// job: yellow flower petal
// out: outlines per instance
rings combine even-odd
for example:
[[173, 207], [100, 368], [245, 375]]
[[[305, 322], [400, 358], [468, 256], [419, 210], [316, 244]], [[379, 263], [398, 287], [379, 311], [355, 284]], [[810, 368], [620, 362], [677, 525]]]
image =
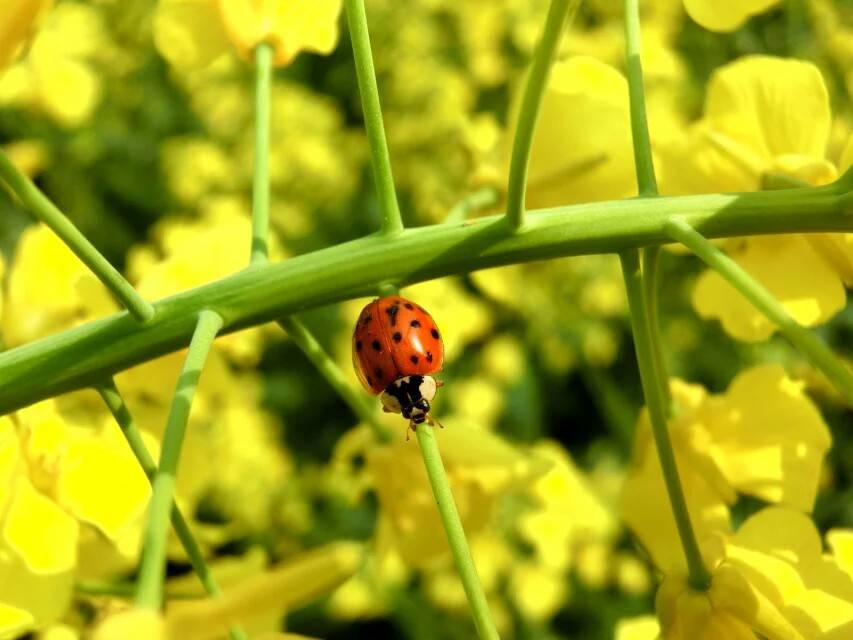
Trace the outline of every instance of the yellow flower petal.
[[33, 617], [29, 612], [6, 604], [0, 601], [0, 638], [13, 638], [18, 637], [33, 626], [35, 621]]
[[[740, 248], [729, 252], [732, 258], [754, 278], [768, 289], [797, 321], [806, 326], [813, 326], [826, 322], [846, 305], [846, 293], [837, 272], [819, 255], [815, 252], [803, 236], [784, 236], [766, 237], [760, 236], [745, 240]], [[693, 291], [693, 305], [702, 317], [719, 319], [727, 333], [738, 339], [746, 341], [759, 341], [767, 339], [776, 329], [769, 321], [715, 272], [708, 270], [700, 276]]]
[[658, 640], [660, 633], [660, 626], [656, 617], [648, 615], [633, 618], [618, 620], [616, 627], [614, 640]]
[[691, 18], [704, 27], [712, 31], [725, 32], [733, 31], [741, 26], [751, 17], [765, 11], [779, 2], [779, 0], [684, 0], [684, 6]]
[[301, 50], [309, 50], [321, 53], [329, 53], [335, 46], [338, 36], [337, 22], [341, 7], [341, 0], [313, 0], [309, 3], [298, 0], [217, 0], [222, 20], [231, 40], [243, 57], [249, 58], [253, 50], [262, 42], [269, 42], [273, 48], [275, 65], [287, 65]]
[[98, 626], [93, 635], [93, 640], [167, 640], [165, 623], [161, 614], [154, 610], [133, 608], [111, 615]]
[[4, 67], [11, 61], [24, 45], [40, 15], [52, 5], [52, 0], [9, 0], [3, 3], [3, 7], [0, 13], [0, 68]]
[[154, 41], [159, 52], [175, 67], [186, 69], [199, 69], [207, 66], [229, 50], [229, 40], [222, 23], [216, 0], [163, 0], [157, 4], [153, 25]]
[[[529, 170], [527, 203], [531, 208], [624, 197], [636, 191], [628, 110], [627, 81], [617, 70], [592, 58], [579, 56], [554, 65], [543, 101], [533, 144]], [[507, 139], [507, 158], [511, 147], [512, 134]]]

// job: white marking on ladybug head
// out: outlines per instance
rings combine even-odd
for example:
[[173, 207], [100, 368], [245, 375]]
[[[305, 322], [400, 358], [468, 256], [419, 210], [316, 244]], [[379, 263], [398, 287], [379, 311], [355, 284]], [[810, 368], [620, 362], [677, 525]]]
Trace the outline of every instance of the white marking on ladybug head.
[[421, 397], [431, 403], [435, 396], [437, 391], [437, 385], [435, 379], [430, 376], [423, 376], [423, 379], [419, 387]]
[[399, 400], [393, 395], [386, 390], [381, 394], [380, 398], [383, 406], [388, 412], [397, 413], [402, 413], [402, 407]]

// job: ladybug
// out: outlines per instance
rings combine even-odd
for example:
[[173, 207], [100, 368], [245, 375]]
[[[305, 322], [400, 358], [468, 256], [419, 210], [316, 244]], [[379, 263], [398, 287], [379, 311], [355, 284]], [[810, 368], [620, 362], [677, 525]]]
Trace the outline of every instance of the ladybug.
[[356, 323], [352, 340], [352, 353], [354, 367], [363, 386], [374, 395], [380, 394], [383, 410], [389, 413], [399, 413], [409, 421], [409, 427], [413, 432], [421, 423], [438, 424], [429, 416], [430, 406], [438, 388], [444, 384], [434, 379], [432, 375], [442, 370], [444, 349], [441, 336], [434, 320], [424, 308], [398, 295], [393, 295], [373, 300], [363, 308]]

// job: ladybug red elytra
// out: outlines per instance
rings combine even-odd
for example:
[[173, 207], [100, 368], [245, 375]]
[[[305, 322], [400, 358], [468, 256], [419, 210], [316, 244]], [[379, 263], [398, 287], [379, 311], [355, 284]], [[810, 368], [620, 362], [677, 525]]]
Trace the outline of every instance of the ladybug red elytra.
[[354, 367], [363, 386], [374, 395], [380, 394], [384, 412], [401, 413], [413, 431], [421, 423], [436, 424], [429, 414], [431, 402], [442, 383], [431, 376], [442, 370], [444, 354], [443, 342], [435, 322], [427, 311], [415, 303], [397, 295], [393, 295], [373, 300], [363, 308], [356, 323], [352, 340], [352, 353]]

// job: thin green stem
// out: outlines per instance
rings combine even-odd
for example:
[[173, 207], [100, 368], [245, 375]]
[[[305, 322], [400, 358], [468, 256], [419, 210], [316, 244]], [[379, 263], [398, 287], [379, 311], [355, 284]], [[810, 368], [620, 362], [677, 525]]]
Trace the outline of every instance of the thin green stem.
[[270, 102], [273, 64], [273, 49], [269, 43], [263, 42], [255, 49], [255, 122], [252, 223], [251, 263], [265, 263], [268, 258], [269, 210], [270, 188], [269, 165], [270, 129]]
[[159, 609], [162, 603], [163, 584], [165, 573], [166, 547], [169, 521], [173, 506], [177, 469], [191, 406], [203, 367], [215, 337], [222, 325], [222, 318], [213, 311], [205, 310], [200, 313], [177, 384], [163, 438], [159, 465], [152, 483], [153, 488], [144, 538], [144, 546], [138, 580], [136, 603], [142, 607]]
[[476, 629], [480, 638], [491, 640], [499, 638], [467, 541], [461, 521], [454, 501], [449, 482], [441, 457], [434, 428], [427, 425], [421, 425], [416, 432], [424, 463], [455, 563], [473, 616]]
[[655, 368], [659, 382], [658, 385], [663, 393], [666, 402], [667, 416], [669, 416], [671, 408], [671, 398], [669, 386], [669, 376], [660, 328], [660, 320], [658, 296], [660, 285], [660, 273], [659, 264], [661, 252], [661, 245], [653, 245], [642, 250], [642, 275], [644, 302], [647, 311]]
[[838, 391], [849, 406], [853, 406], [853, 372], [834, 354], [830, 348], [811, 332], [802, 326], [790, 315], [782, 304], [761, 284], [754, 279], [736, 262], [704, 237], [687, 222], [674, 217], [666, 226], [669, 236], [685, 245], [721, 276], [756, 308], [778, 327], [783, 336], [788, 340], [816, 367], [820, 370]]
[[575, 255], [611, 253], [672, 241], [663, 228], [670, 218], [677, 215], [712, 238], [774, 233], [853, 232], [853, 198], [850, 194], [853, 172], [834, 184], [821, 187], [741, 194], [646, 198], [583, 204], [530, 212], [523, 230], [508, 237], [502, 215], [478, 217], [463, 225], [441, 224], [406, 230], [390, 238], [370, 236], [277, 263], [259, 265], [157, 302], [155, 318], [141, 326], [124, 312], [87, 323], [0, 353], [0, 415], [64, 392], [89, 387], [122, 370], [188, 345], [200, 310], [211, 308], [224, 318], [223, 333], [240, 330], [306, 310], [374, 293], [381, 282], [393, 282], [400, 286], [496, 266]]
[[629, 89], [630, 112], [634, 155], [639, 193], [640, 197], [653, 196], [658, 194], [646, 112], [643, 73], [641, 59], [641, 42], [638, 0], [625, 0], [626, 67]]
[[42, 193], [31, 180], [21, 173], [4, 153], [0, 152], [0, 178], [34, 216], [50, 228], [101, 281], [130, 313], [141, 323], [153, 318], [155, 312], [154, 307], [139, 295], [133, 287], [83, 235], [65, 215]]
[[383, 220], [381, 230], [382, 235], [389, 235], [399, 232], [404, 228], [397, 200], [383, 120], [369, 36], [366, 13], [363, 0], [346, 0], [345, 5], [353, 51], [359, 88], [367, 133], [376, 188], [378, 193]]
[[369, 425], [378, 439], [383, 442], [388, 441], [389, 437], [388, 431], [377, 418], [378, 407], [370, 407], [365, 400], [365, 395], [353, 387], [340, 368], [304, 324], [295, 315], [279, 319], [278, 323], [334, 389], [361, 421]]
[[[113, 379], [110, 379], [96, 388], [118, 424], [131, 450], [150, 482], [154, 480], [158, 467], [146, 446], [139, 430]], [[192, 566], [206, 592], [212, 597], [221, 597], [221, 591], [199, 545], [194, 536], [187, 521], [178, 506], [173, 504], [171, 518], [174, 530], [185, 551]], [[232, 640], [246, 640], [247, 635], [240, 627], [234, 626], [228, 631]]]
[[628, 251], [620, 254], [620, 258], [628, 300], [636, 355], [640, 372], [642, 386], [649, 414], [653, 435], [676, 525], [687, 562], [689, 583], [696, 590], [707, 590], [710, 585], [710, 575], [704, 564], [690, 517], [679, 474], [666, 420], [665, 398], [659, 385], [659, 378], [656, 370], [644, 298], [639, 256], [637, 251]]
[[549, 9], [542, 35], [537, 45], [521, 104], [511, 153], [508, 186], [506, 219], [513, 231], [521, 228], [524, 222], [526, 186], [530, 156], [534, 134], [541, 104], [550, 71], [570, 7], [577, 4], [575, 0], [552, 0]]

